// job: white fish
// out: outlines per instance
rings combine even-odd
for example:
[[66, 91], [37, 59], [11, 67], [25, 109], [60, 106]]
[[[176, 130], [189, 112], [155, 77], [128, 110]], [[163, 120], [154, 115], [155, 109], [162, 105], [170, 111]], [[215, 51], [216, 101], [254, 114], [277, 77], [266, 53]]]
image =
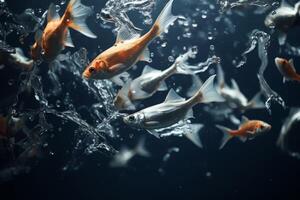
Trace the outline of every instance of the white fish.
[[297, 25], [299, 19], [300, 3], [300, 2], [296, 3], [294, 7], [290, 5], [284, 0], [282, 0], [281, 6], [274, 11], [273, 11], [268, 15], [267, 16], [265, 20], [265, 24], [267, 27], [274, 28], [280, 31], [279, 36], [279, 44], [282, 45], [285, 43], [287, 35], [286, 34], [289, 29]]
[[168, 90], [165, 80], [174, 74], [179, 74], [194, 75], [193, 71], [189, 67], [185, 62], [187, 61], [191, 54], [191, 50], [184, 54], [179, 56], [173, 64], [168, 68], [162, 71], [160, 70], [154, 69], [147, 65], [144, 69], [141, 76], [133, 80], [129, 79], [127, 82], [118, 93], [114, 101], [114, 105], [120, 110], [135, 110], [134, 102], [140, 100], [148, 98], [158, 91], [164, 91]]
[[110, 163], [110, 166], [113, 167], [126, 167], [128, 163], [134, 156], [139, 155], [144, 157], [148, 157], [151, 155], [145, 147], [145, 139], [143, 136], [139, 141], [137, 145], [134, 149], [129, 149], [125, 147], [122, 148], [119, 153], [116, 154]]
[[233, 109], [240, 109], [238, 110], [244, 111], [248, 109], [260, 109], [265, 107], [265, 106], [261, 99], [261, 92], [258, 92], [249, 103], [248, 99], [245, 96], [240, 90], [238, 85], [234, 79], [231, 79], [231, 87], [226, 84], [225, 82], [224, 73], [221, 66], [219, 64], [218, 66], [218, 83], [219, 87], [218, 90], [221, 95]]
[[193, 117], [192, 107], [200, 103], [221, 102], [225, 100], [219, 95], [214, 86], [215, 75], [211, 76], [208, 79], [194, 96], [186, 100], [183, 98], [177, 95], [173, 89], [171, 89], [166, 98], [164, 102], [144, 109], [140, 111], [125, 117], [123, 119], [125, 123], [131, 126], [148, 130], [149, 132], [158, 137], [160, 136], [154, 131], [157, 129], [168, 127], [182, 120]]

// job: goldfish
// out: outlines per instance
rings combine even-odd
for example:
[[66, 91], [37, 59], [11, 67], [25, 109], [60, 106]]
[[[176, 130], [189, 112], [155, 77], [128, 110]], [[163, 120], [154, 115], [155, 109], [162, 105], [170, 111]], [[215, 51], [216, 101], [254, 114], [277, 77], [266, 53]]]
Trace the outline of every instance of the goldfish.
[[152, 27], [147, 33], [142, 36], [140, 36], [137, 34], [130, 33], [126, 27], [121, 27], [118, 33], [116, 41], [114, 45], [97, 56], [87, 67], [83, 72], [82, 76], [87, 79], [110, 79], [118, 85], [123, 86], [124, 82], [120, 79], [119, 75], [128, 70], [135, 64], [139, 61], [150, 61], [150, 52], [147, 46], [157, 37], [165, 31], [179, 16], [173, 16], [171, 12], [173, 1], [174, 0], [170, 0], [166, 5], [158, 17], [156, 21]]
[[176, 58], [176, 61], [168, 68], [162, 71], [160, 70], [154, 69], [147, 65], [144, 69], [141, 76], [133, 80], [129, 79], [126, 83], [118, 93], [115, 99], [114, 103], [118, 110], [135, 110], [135, 106], [133, 103], [138, 100], [142, 100], [150, 97], [158, 91], [164, 91], [168, 90], [165, 80], [174, 74], [194, 75], [193, 71], [189, 67], [187, 64], [185, 64], [191, 53], [190, 50], [188, 52]]
[[91, 32], [85, 22], [86, 18], [90, 15], [92, 11], [89, 7], [83, 5], [80, 0], [71, 0], [68, 5], [64, 14], [61, 19], [59, 15], [56, 11], [54, 4], [50, 4], [47, 15], [47, 24], [43, 32], [37, 31], [35, 38], [35, 42], [32, 47], [31, 50], [32, 57], [35, 59], [41, 58], [47, 62], [52, 62], [65, 47], [74, 47], [70, 34], [69, 28], [71, 28], [78, 31], [84, 35], [91, 38], [96, 38], [97, 36]]
[[241, 124], [237, 130], [232, 130], [220, 125], [216, 125], [217, 128], [221, 130], [224, 134], [222, 140], [221, 139], [221, 144], [219, 149], [221, 149], [226, 145], [228, 141], [234, 137], [238, 137], [240, 140], [244, 142], [248, 140], [246, 139], [252, 139], [258, 135], [262, 133], [263, 133], [267, 132], [271, 130], [271, 125], [265, 122], [258, 120], [250, 120], [244, 116], [243, 115]]
[[144, 109], [123, 118], [123, 121], [128, 125], [137, 128], [141, 128], [146, 130], [150, 133], [157, 137], [161, 136], [154, 130], [168, 127], [175, 124], [180, 121], [186, 119], [193, 117], [193, 112], [192, 107], [200, 103], [222, 102], [224, 100], [217, 92], [214, 86], [215, 75], [211, 75], [207, 80], [201, 87], [195, 95], [190, 98], [186, 100], [178, 95], [173, 89], [170, 90], [164, 102]]
[[247, 97], [241, 92], [238, 85], [234, 79], [231, 79], [231, 83], [232, 87], [228, 86], [225, 82], [224, 72], [223, 72], [222, 68], [219, 64], [217, 67], [218, 71], [218, 90], [222, 97], [224, 98], [231, 108], [235, 109], [239, 109], [241, 111], [245, 111], [248, 109], [259, 109], [264, 108], [264, 104], [261, 99], [261, 92], [259, 92], [251, 99], [253, 100], [248, 101]]
[[287, 33], [289, 29], [297, 25], [299, 25], [300, 2], [296, 3], [294, 7], [289, 4], [284, 0], [282, 0], [282, 2], [279, 8], [267, 15], [264, 22], [267, 27], [272, 28], [279, 30], [279, 35], [278, 40], [280, 45], [283, 45], [285, 42], [287, 37]]
[[7, 52], [1, 51], [0, 54], [0, 64], [6, 66], [11, 66], [17, 69], [24, 71], [31, 71], [33, 68], [33, 64], [34, 64], [33, 60], [30, 59], [25, 56], [21, 48], [14, 48], [14, 52]]
[[275, 60], [276, 67], [277, 67], [280, 72], [283, 76], [283, 82], [285, 83], [287, 81], [292, 80], [299, 81], [300, 83], [300, 75], [298, 74], [297, 73], [295, 68], [294, 65], [293, 59], [287, 60], [283, 58], [276, 57]]

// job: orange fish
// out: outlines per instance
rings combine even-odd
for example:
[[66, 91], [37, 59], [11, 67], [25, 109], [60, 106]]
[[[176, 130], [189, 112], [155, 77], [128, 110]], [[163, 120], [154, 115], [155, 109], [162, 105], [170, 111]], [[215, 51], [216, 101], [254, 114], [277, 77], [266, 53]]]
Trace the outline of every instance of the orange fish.
[[110, 79], [114, 82], [119, 85], [124, 85], [123, 81], [120, 79], [119, 75], [128, 70], [136, 63], [141, 60], [146, 61], [150, 61], [150, 53], [147, 47], [151, 41], [165, 31], [178, 17], [172, 15], [171, 11], [172, 7], [173, 0], [170, 0], [164, 8], [156, 21], [152, 27], [147, 33], [142, 36], [135, 34], [130, 33], [126, 27], [121, 27], [118, 33], [116, 42], [113, 46], [97, 56], [85, 70], [83, 73], [83, 77], [87, 79]]
[[35, 37], [36, 42], [31, 49], [32, 57], [36, 59], [42, 57], [46, 62], [50, 62], [54, 60], [57, 56], [66, 46], [70, 47], [74, 47], [72, 40], [70, 35], [69, 28], [76, 30], [90, 38], [96, 38], [96, 36], [90, 31], [85, 22], [86, 18], [90, 15], [92, 11], [89, 7], [82, 5], [80, 0], [71, 0], [68, 5], [66, 10], [64, 14], [61, 19], [56, 11], [54, 3], [50, 5], [48, 10], [47, 17], [48, 22], [46, 27], [42, 33], [38, 32]]
[[298, 74], [297, 73], [295, 68], [294, 65], [293, 59], [287, 60], [283, 58], [276, 57], [275, 59], [275, 63], [278, 69], [283, 76], [283, 81], [285, 84], [285, 82], [290, 80], [299, 81], [300, 83], [300, 75]]
[[245, 117], [243, 117], [242, 120], [242, 122], [238, 130], [231, 130], [225, 127], [220, 125], [216, 125], [216, 127], [223, 131], [224, 135], [222, 139], [221, 144], [219, 149], [221, 149], [225, 146], [228, 141], [234, 137], [238, 137], [241, 141], [245, 142], [248, 139], [252, 139], [258, 135], [262, 133], [268, 132], [271, 128], [271, 124], [270, 126], [268, 123], [258, 120], [250, 120]]

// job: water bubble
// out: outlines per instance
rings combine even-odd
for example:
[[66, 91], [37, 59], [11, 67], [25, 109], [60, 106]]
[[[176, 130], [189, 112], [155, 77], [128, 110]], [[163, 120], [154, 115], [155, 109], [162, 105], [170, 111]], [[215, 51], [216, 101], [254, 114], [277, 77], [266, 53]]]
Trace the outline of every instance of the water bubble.
[[208, 32], [208, 36], [207, 39], [209, 40], [213, 40], [214, 39], [213, 34], [212, 32]]
[[66, 2], [66, 0], [61, 0], [60, 5], [64, 5]]
[[165, 48], [167, 46], [167, 42], [165, 42], [161, 44], [161, 47]]
[[61, 8], [59, 5], [56, 5], [55, 8], [56, 12], [59, 12]]
[[202, 19], [206, 19], [207, 17], [207, 11], [206, 10], [202, 10], [201, 13], [201, 17]]
[[168, 59], [169, 62], [174, 62], [175, 60], [176, 59], [172, 56], [169, 56]]
[[10, 86], [14, 85], [15, 81], [12, 79], [11, 78], [8, 82], [9, 87]]

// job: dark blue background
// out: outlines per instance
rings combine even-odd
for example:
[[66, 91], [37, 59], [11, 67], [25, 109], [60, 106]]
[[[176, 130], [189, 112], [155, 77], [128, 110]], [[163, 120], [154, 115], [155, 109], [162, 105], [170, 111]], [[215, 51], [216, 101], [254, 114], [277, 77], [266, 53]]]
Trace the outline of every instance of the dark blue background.
[[[272, 124], [273, 128], [271, 132], [247, 143], [242, 143], [236, 140], [230, 142], [222, 151], [218, 151], [218, 144], [221, 134], [214, 128], [214, 124], [208, 119], [203, 119], [206, 125], [202, 135], [202, 140], [205, 145], [205, 149], [199, 149], [186, 140], [174, 138], [166, 140], [158, 140], [151, 136], [147, 135], [147, 146], [153, 155], [150, 159], [134, 158], [130, 164], [130, 168], [120, 169], [112, 169], [106, 166], [109, 159], [100, 154], [96, 154], [83, 158], [83, 164], [78, 171], [64, 172], [60, 169], [65, 161], [63, 156], [44, 157], [34, 166], [29, 174], [21, 175], [14, 180], [1, 186], [1, 199], [118, 199], [164, 199], [168, 198], [183, 199], [294, 199], [300, 199], [299, 174], [300, 161], [286, 155], [277, 148], [275, 143], [283, 121], [288, 112], [274, 106], [272, 117], [265, 111], [252, 111], [246, 114], [251, 118], [262, 119]], [[178, 34], [175, 27], [167, 36], [169, 49], [174, 45], [197, 45], [199, 50], [199, 61], [205, 59], [210, 45], [215, 44], [216, 54], [222, 58], [222, 63], [227, 79], [234, 77], [240, 85], [241, 90], [250, 98], [258, 91], [259, 87], [256, 75], [260, 64], [256, 50], [249, 55], [247, 64], [238, 70], [231, 64], [231, 60], [246, 48], [247, 34], [256, 28], [269, 32], [263, 25], [264, 15], [251, 15], [252, 10], [245, 9], [246, 17], [235, 15], [230, 16], [236, 26], [236, 33], [227, 35], [222, 33], [222, 24], [217, 25], [220, 33], [213, 41], [202, 41], [194, 38], [183, 44], [178, 44], [175, 39]], [[283, 53], [279, 53], [276, 37], [273, 33], [269, 50], [269, 65], [265, 75], [272, 88], [278, 92], [286, 101], [288, 106], [299, 106], [300, 87], [296, 82], [282, 84], [282, 78], [275, 67], [273, 60], [276, 56], [288, 56]], [[97, 40], [90, 39], [72, 31], [72, 36], [76, 47], [87, 47], [91, 59], [99, 52], [98, 45], [104, 50], [114, 43], [114, 37], [109, 29], [103, 29], [90, 18], [88, 22], [94, 33], [99, 36]], [[29, 7], [46, 9], [51, 1], [7, 0], [8, 6], [13, 12], [18, 13]], [[160, 174], [158, 170], [162, 163], [162, 157], [168, 148], [175, 146], [180, 147], [180, 152], [173, 154], [165, 167], [165, 175]], [[183, 14], [189, 10], [194, 11], [194, 2], [186, 3], [182, 0], [175, 0], [175, 13]], [[137, 132], [122, 124], [121, 131], [125, 138], [124, 143], [134, 145], [127, 135], [131, 133], [148, 134], [144, 132]], [[295, 28], [290, 33], [288, 39], [292, 44], [299, 45], [299, 29]], [[94, 5], [96, 12], [100, 12], [105, 2], [98, 0], [88, 0], [86, 4]], [[162, 101], [166, 94], [159, 94], [146, 101], [146, 105], [151, 105]], [[170, 65], [166, 57], [162, 59], [155, 57], [152, 66], [164, 66]], [[200, 23], [198, 29], [205, 28], [212, 18], [205, 20], [198, 19]], [[8, 42], [13, 46], [18, 45], [14, 38], [8, 38]], [[296, 68], [299, 70], [300, 58], [294, 57]], [[182, 84], [186, 77], [178, 77], [176, 85]], [[241, 47], [233, 48], [233, 41], [240, 41]], [[162, 2], [155, 9], [155, 17], [161, 8]], [[4, 91], [11, 91], [3, 82]], [[29, 37], [28, 45], [32, 42], [33, 37]], [[156, 47], [153, 43], [150, 47], [152, 51]], [[211, 176], [207, 177], [206, 172], [211, 172]], [[196, 106], [195, 110], [200, 110], [200, 106]], [[24, 44], [24, 49], [29, 47]], [[72, 134], [71, 128], [68, 134]], [[201, 110], [195, 114], [200, 114]], [[150, 27], [142, 27], [146, 29]]]

